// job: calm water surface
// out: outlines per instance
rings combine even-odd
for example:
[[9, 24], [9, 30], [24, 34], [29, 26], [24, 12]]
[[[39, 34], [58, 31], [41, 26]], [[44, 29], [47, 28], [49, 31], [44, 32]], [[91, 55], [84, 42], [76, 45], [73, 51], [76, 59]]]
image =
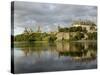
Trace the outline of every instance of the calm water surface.
[[64, 42], [54, 43], [38, 42], [37, 43], [31, 42], [18, 42], [14, 43], [14, 72], [17, 73], [24, 73], [39, 72], [56, 71], [69, 70], [73, 70], [88, 69], [92, 69], [97, 68], [97, 58], [96, 60], [97, 54], [97, 43], [95, 42], [70, 42], [62, 43]]

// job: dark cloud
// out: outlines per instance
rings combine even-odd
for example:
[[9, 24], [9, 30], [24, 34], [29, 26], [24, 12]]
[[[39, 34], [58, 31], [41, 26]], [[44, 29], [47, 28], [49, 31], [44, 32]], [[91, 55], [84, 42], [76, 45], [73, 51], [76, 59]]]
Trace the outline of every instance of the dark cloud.
[[78, 5], [73, 5], [63, 4], [59, 4], [43, 3], [39, 3], [23, 2], [15, 1], [14, 8], [14, 22], [15, 34], [22, 32], [26, 26], [27, 27], [32, 28], [34, 30], [36, 30], [37, 26], [40, 25], [43, 31], [49, 31], [54, 30], [56, 29], [58, 25], [66, 26], [70, 26], [72, 21], [74, 20], [81, 19], [87, 19], [92, 20], [96, 22], [97, 18], [97, 8], [96, 6], [92, 6]]

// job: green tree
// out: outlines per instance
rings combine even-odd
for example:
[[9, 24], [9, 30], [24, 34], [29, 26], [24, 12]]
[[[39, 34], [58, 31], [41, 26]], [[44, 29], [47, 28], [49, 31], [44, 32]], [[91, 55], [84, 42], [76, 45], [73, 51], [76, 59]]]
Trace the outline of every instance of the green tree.
[[97, 40], [97, 32], [92, 32], [94, 33], [88, 33], [88, 39], [93, 40]]
[[71, 40], [82, 40], [80, 39], [84, 38], [84, 34], [80, 32], [76, 32], [78, 33], [73, 37], [72, 36]]
[[51, 34], [49, 38], [50, 43], [51, 42], [54, 42], [57, 38], [54, 34]]

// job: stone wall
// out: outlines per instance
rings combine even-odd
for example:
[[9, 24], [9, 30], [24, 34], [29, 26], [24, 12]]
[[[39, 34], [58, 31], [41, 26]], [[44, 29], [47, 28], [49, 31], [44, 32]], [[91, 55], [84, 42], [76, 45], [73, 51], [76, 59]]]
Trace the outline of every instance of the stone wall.
[[69, 40], [70, 36], [69, 37], [69, 32], [59, 32], [56, 34], [57, 40], [58, 41], [65, 39], [63, 40]]

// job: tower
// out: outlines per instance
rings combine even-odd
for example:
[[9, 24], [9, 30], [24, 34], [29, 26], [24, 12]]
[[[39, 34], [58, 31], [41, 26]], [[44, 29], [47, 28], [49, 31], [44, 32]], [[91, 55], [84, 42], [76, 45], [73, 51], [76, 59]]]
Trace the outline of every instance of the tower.
[[25, 34], [28, 33], [28, 30], [26, 26], [24, 32]]
[[37, 32], [41, 32], [40, 26], [38, 26]]
[[34, 32], [33, 31], [30, 27], [30, 33]]

